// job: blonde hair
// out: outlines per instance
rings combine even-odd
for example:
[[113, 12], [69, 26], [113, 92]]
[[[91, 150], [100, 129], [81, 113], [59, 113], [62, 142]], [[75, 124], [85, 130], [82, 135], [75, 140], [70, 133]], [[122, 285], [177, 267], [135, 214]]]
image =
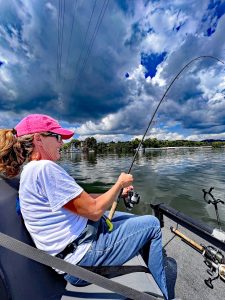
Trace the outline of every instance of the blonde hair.
[[34, 147], [33, 144], [33, 138], [34, 134], [25, 135], [21, 137], [15, 137], [15, 129], [0, 129], [0, 173], [7, 177], [11, 178], [17, 176], [20, 172], [21, 167], [25, 161], [29, 160]]

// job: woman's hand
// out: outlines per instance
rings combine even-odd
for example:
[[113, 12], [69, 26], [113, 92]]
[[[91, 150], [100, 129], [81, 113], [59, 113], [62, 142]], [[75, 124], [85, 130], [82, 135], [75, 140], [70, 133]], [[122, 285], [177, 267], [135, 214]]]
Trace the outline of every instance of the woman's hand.
[[128, 196], [128, 192], [131, 191], [133, 191], [134, 187], [131, 185], [123, 189], [121, 197], [122, 196], [124, 198], [126, 198]]
[[120, 184], [121, 188], [126, 188], [130, 186], [131, 186], [131, 185], [133, 181], [133, 176], [130, 174], [129, 174], [122, 172], [119, 177], [117, 181]]

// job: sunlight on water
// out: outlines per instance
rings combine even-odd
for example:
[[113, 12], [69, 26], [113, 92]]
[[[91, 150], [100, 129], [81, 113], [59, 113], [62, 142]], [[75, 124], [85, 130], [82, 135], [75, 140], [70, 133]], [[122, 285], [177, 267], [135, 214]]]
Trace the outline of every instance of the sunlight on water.
[[[214, 187], [213, 194], [215, 197], [225, 201], [225, 194], [224, 190], [225, 184], [225, 149], [198, 149], [177, 149], [148, 151], [139, 154], [131, 172], [134, 176], [135, 180], [134, 185], [135, 189], [141, 196], [141, 203], [135, 208], [134, 212], [141, 214], [151, 213], [149, 203], [166, 203], [175, 208], [195, 218], [205, 222], [210, 225], [216, 226], [215, 211], [213, 205], [206, 203], [203, 198], [202, 188], [207, 190], [211, 187]], [[89, 192], [102, 192], [107, 190], [116, 180], [121, 171], [128, 171], [133, 155], [118, 155], [114, 154], [102, 155], [96, 155], [93, 153], [86, 154], [80, 153], [72, 153], [67, 155], [59, 162], [76, 180], [81, 185]], [[223, 227], [225, 230], [225, 205], [219, 204], [219, 212]], [[124, 209], [124, 205], [120, 204], [120, 209]]]

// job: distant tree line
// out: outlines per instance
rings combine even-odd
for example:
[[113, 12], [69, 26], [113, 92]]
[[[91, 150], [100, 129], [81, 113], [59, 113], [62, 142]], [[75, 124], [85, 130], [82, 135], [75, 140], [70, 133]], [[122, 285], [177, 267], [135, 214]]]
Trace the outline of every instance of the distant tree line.
[[[99, 142], [93, 137], [88, 137], [83, 141], [77, 140], [79, 139], [74, 139], [67, 143], [65, 143], [63, 147], [65, 151], [69, 150], [73, 147], [74, 148], [79, 149], [84, 152], [92, 150], [99, 153], [103, 153], [107, 152], [112, 153], [125, 153], [134, 152], [137, 148], [140, 142], [140, 140], [136, 138], [136, 139], [129, 141], [121, 142], [123, 141], [113, 142], [115, 141], [107, 142]], [[177, 140], [172, 141], [166, 140], [158, 140], [155, 138], [149, 138], [143, 141], [142, 148], [152, 148], [175, 147], [192, 147], [211, 146], [215, 148], [225, 147], [225, 141], [215, 141], [211, 140], [201, 141]]]

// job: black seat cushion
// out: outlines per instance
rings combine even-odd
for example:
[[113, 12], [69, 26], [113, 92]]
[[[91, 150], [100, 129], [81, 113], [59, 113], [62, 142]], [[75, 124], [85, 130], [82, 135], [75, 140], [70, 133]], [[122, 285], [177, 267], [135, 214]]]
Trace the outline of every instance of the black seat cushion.
[[[56, 300], [61, 298], [65, 290], [66, 281], [52, 269], [13, 252], [2, 247], [0, 247], [0, 299], [3, 300], [9, 299], [18, 300], [23, 300], [27, 299], [38, 300], [52, 299]], [[10, 180], [0, 179], [0, 230], [1, 232], [28, 244], [34, 246], [33, 242], [23, 223], [22, 217], [17, 214], [16, 209], [16, 200], [18, 192], [19, 179]]]

